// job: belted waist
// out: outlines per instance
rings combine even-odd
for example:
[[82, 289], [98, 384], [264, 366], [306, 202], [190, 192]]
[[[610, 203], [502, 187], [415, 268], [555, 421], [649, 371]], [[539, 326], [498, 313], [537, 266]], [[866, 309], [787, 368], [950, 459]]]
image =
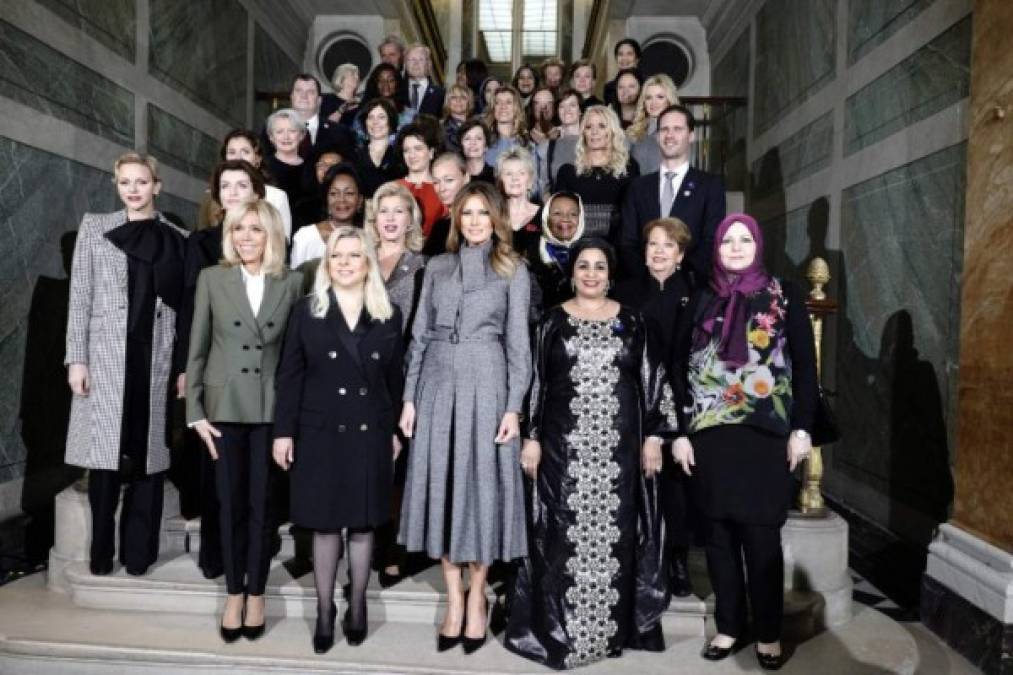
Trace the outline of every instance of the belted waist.
[[460, 336], [457, 331], [451, 328], [446, 328], [439, 327], [431, 329], [428, 333], [429, 340], [449, 342], [454, 344], [463, 343], [499, 343], [503, 340], [500, 335], [484, 335]]

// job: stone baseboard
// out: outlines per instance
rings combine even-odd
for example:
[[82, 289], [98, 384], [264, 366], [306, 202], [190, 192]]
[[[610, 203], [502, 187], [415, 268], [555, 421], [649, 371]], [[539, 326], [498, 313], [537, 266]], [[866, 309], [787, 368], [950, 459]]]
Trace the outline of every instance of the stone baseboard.
[[1013, 556], [961, 529], [945, 523], [929, 549], [927, 569], [922, 578], [920, 612], [922, 622], [952, 647], [986, 673], [1013, 675]]

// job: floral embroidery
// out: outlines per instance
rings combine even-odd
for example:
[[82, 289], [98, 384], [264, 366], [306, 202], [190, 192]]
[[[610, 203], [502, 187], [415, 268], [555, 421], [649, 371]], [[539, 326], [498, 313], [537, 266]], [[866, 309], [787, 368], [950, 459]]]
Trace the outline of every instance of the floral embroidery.
[[566, 666], [571, 668], [605, 658], [609, 641], [617, 632], [617, 623], [612, 617], [612, 609], [619, 600], [619, 591], [611, 585], [619, 570], [619, 560], [613, 556], [613, 547], [620, 537], [616, 514], [620, 501], [613, 489], [621, 468], [611, 457], [611, 449], [620, 442], [615, 419], [618, 414], [618, 403], [612, 394], [619, 379], [619, 373], [614, 361], [622, 346], [611, 323], [579, 320], [571, 316], [569, 320], [577, 329], [576, 345], [580, 355], [571, 373], [577, 394], [569, 405], [576, 418], [574, 429], [566, 438], [577, 453], [568, 465], [568, 473], [576, 478], [576, 486], [566, 503], [576, 514], [576, 522], [567, 529], [567, 538], [573, 546], [574, 554], [565, 565], [575, 581], [565, 593], [570, 617], [567, 622], [573, 641], [574, 650], [566, 658]]
[[711, 341], [707, 346], [691, 355], [689, 366], [689, 377], [693, 398], [690, 414], [690, 431], [697, 431], [714, 426], [743, 422], [747, 417], [759, 415], [760, 421], [776, 429], [787, 428], [791, 406], [791, 375], [790, 360], [787, 355], [787, 340], [783, 322], [787, 314], [787, 302], [778, 279], [772, 279], [764, 293], [770, 297], [770, 304], [766, 311], [754, 313], [747, 324], [748, 362], [735, 370], [729, 370], [718, 355], [717, 340]]

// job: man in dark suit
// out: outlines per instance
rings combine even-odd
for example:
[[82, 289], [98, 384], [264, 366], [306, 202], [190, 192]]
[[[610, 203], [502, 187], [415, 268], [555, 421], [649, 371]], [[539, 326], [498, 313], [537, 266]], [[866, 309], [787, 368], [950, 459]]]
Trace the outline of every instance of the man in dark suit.
[[[335, 147], [344, 150], [342, 156], [349, 156], [356, 145], [354, 137], [350, 129], [340, 124], [321, 117], [319, 113], [321, 101], [321, 84], [312, 74], [300, 73], [294, 77], [290, 93], [291, 107], [297, 111], [306, 122], [307, 131], [299, 147], [299, 154], [306, 160], [312, 160], [317, 147]], [[262, 147], [273, 149], [266, 128], [261, 133]]]
[[432, 115], [438, 119], [442, 117], [445, 93], [444, 89], [433, 82], [431, 78], [431, 58], [429, 48], [421, 44], [413, 44], [405, 50], [406, 92], [410, 107], [418, 113]]
[[622, 218], [616, 241], [624, 277], [640, 275], [644, 268], [644, 244], [641, 231], [647, 223], [664, 215], [682, 220], [689, 228], [692, 238], [684, 259], [695, 285], [703, 284], [710, 275], [716, 226], [726, 215], [725, 187], [720, 176], [701, 171], [689, 165], [690, 150], [695, 139], [695, 118], [686, 107], [677, 104], [668, 107], [659, 115], [656, 135], [662, 158], [660, 170], [634, 179], [628, 188], [622, 210]]

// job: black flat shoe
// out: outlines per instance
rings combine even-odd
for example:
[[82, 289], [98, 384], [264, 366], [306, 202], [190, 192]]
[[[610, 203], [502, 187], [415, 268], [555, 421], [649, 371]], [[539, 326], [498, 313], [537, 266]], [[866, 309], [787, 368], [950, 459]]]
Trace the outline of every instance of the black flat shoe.
[[321, 618], [318, 614], [315, 632], [312, 641], [315, 654], [323, 654], [330, 650], [334, 643], [334, 625], [336, 617], [337, 606], [332, 602], [329, 614], [328, 622], [331, 630], [328, 634], [324, 634], [321, 630]]
[[114, 564], [112, 560], [91, 560], [89, 563], [89, 568], [92, 575], [103, 576], [110, 574], [113, 570]]
[[381, 587], [385, 589], [390, 587], [398, 583], [407, 576], [403, 573], [395, 574], [390, 574], [383, 570], [378, 571], [378, 581]]
[[342, 622], [342, 630], [347, 642], [350, 646], [358, 646], [363, 642], [367, 634], [368, 628], [368, 618], [364, 615], [364, 624], [362, 628], [351, 628], [350, 613], [350, 609], [346, 609]]
[[721, 647], [708, 643], [702, 651], [701, 655], [705, 660], [714, 661], [719, 661], [728, 657], [736, 648], [736, 643], [734, 643], [729, 647]]
[[757, 648], [756, 651], [756, 657], [762, 669], [774, 671], [779, 669], [783, 666], [785, 661], [783, 652], [777, 655], [761, 653]]

